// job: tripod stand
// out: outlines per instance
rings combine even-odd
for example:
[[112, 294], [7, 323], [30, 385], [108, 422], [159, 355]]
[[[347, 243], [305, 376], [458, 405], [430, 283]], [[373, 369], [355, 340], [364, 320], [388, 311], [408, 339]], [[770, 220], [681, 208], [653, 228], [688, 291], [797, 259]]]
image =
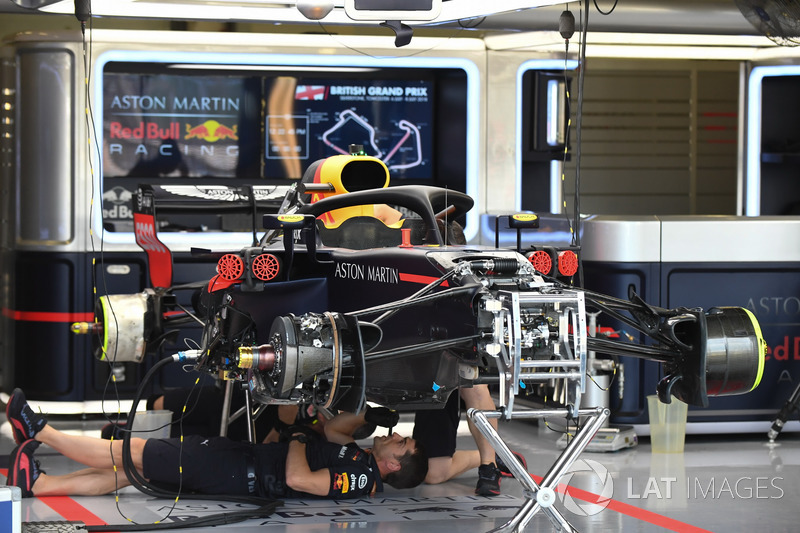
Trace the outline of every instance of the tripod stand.
[[798, 410], [798, 403], [800, 403], [800, 384], [798, 384], [782, 408], [773, 422], [771, 427], [767, 435], [771, 444], [773, 443], [783, 428], [788, 419], [794, 412]]

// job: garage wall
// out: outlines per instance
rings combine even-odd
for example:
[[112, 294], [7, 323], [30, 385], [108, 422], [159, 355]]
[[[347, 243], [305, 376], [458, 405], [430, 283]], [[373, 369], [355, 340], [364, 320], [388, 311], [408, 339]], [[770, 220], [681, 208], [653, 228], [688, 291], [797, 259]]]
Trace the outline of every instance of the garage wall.
[[[581, 213], [623, 215], [736, 214], [737, 126], [739, 82], [739, 62], [646, 60], [590, 60], [587, 65], [584, 92], [581, 173]], [[564, 188], [569, 212], [574, 211], [576, 127], [571, 128], [572, 158], [566, 165]], [[577, 77], [572, 84], [572, 126], [577, 125]]]

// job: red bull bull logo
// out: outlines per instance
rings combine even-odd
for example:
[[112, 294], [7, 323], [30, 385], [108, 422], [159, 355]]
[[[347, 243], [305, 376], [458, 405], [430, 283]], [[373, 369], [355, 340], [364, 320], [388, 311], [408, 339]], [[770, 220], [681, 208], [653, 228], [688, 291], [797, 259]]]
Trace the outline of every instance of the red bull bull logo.
[[341, 474], [334, 474], [334, 479], [333, 486], [334, 490], [340, 490], [344, 494], [349, 491], [349, 479], [347, 473]]
[[237, 124], [230, 127], [219, 123], [215, 120], [208, 120], [203, 123], [195, 126], [188, 124], [185, 125], [186, 131], [185, 140], [194, 139], [200, 139], [209, 142], [214, 142], [227, 139], [238, 141]]

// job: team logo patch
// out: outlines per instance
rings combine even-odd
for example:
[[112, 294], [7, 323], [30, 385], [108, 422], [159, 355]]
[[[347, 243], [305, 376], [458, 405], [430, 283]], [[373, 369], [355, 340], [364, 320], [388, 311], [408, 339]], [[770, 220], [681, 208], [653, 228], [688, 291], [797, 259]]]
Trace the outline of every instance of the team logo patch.
[[282, 222], [291, 223], [301, 222], [305, 219], [303, 215], [278, 215], [278, 220]]
[[345, 472], [344, 474], [334, 474], [334, 484], [333, 486], [334, 490], [339, 490], [343, 495], [349, 491], [349, 485], [350, 485], [348, 476]]

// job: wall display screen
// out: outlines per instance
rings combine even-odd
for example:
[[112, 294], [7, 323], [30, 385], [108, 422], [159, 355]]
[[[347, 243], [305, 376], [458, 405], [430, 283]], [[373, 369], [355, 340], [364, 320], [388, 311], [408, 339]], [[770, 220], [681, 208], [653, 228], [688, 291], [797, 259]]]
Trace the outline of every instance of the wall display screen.
[[266, 79], [267, 105], [265, 111], [265, 177], [301, 178], [304, 167], [317, 160], [332, 155], [350, 153], [350, 145], [361, 145], [365, 154], [380, 158], [387, 166], [393, 179], [433, 179], [434, 82], [425, 80], [308, 78], [289, 76]]
[[[186, 197], [249, 202], [253, 197], [265, 212], [276, 209], [289, 186], [300, 179], [313, 162], [334, 155], [351, 153], [351, 145], [361, 146], [364, 154], [380, 158], [389, 167], [391, 184], [430, 184], [467, 192], [467, 75], [462, 68], [304, 68], [288, 66], [218, 65], [113, 60], [102, 67], [102, 155], [103, 225], [108, 232], [132, 232], [132, 196], [140, 184], [149, 184], [178, 201]], [[251, 217], [206, 212], [170, 214], [158, 231], [249, 231]]]
[[259, 147], [261, 141], [260, 120], [260, 79], [251, 77], [216, 75], [141, 74], [106, 72], [103, 79], [103, 126], [104, 138], [103, 167], [104, 177], [175, 177], [256, 178], [260, 176]]

